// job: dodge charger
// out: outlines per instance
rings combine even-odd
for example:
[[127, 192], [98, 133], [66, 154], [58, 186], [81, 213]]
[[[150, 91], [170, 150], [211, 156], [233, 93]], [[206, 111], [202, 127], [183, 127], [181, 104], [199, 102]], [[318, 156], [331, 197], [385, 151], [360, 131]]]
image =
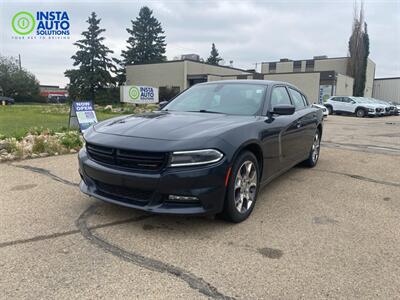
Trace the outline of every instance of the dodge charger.
[[98, 123], [88, 129], [84, 134], [85, 146], [79, 153], [79, 172], [82, 179], [79, 187], [83, 193], [104, 201], [151, 212], [168, 214], [219, 215], [231, 222], [241, 222], [250, 215], [255, 205], [260, 188], [281, 174], [300, 163], [313, 168], [317, 164], [320, 152], [320, 143], [323, 130], [323, 116], [321, 110], [310, 105], [304, 93], [294, 86], [284, 82], [257, 80], [235, 80], [201, 83], [189, 88], [177, 96], [160, 110], [149, 113], [121, 116]]

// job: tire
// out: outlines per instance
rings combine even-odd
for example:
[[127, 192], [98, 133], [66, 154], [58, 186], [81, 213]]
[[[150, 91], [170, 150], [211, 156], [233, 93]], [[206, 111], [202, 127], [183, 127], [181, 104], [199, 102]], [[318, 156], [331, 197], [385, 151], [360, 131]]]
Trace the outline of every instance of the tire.
[[357, 109], [355, 113], [356, 113], [356, 116], [361, 118], [366, 116], [366, 113], [364, 109], [360, 108], [358, 109]]
[[328, 110], [328, 114], [331, 115], [333, 114], [333, 110], [332, 106], [328, 105], [330, 106], [326, 106], [327, 110]]
[[320, 149], [321, 135], [319, 130], [317, 130], [314, 136], [313, 143], [311, 146], [310, 152], [308, 157], [304, 162], [304, 163], [307, 167], [312, 168], [316, 166], [317, 165], [320, 154]]
[[255, 156], [252, 152], [246, 151], [239, 155], [233, 165], [227, 189], [223, 212], [221, 214], [222, 218], [230, 222], [239, 223], [247, 219], [251, 213], [253, 209], [258, 195], [260, 174], [258, 162]]

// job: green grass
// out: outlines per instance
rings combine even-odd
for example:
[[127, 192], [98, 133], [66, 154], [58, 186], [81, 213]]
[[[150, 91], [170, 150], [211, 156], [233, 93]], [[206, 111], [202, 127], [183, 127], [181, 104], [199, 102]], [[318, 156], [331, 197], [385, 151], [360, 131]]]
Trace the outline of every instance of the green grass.
[[[49, 129], [53, 131], [65, 131], [68, 126], [69, 105], [60, 105], [38, 104], [36, 105], [16, 105], [0, 106], [0, 136], [21, 138], [26, 135], [29, 130], [33, 128], [40, 128]], [[95, 112], [99, 121], [119, 115], [117, 113], [105, 112], [99, 111], [101, 112]]]

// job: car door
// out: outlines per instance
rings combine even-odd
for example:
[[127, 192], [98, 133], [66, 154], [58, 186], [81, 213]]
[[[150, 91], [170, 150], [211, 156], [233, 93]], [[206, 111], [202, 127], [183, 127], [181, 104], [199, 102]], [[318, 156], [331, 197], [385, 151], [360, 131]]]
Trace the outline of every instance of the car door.
[[296, 109], [294, 114], [295, 120], [295, 128], [293, 132], [295, 136], [292, 147], [293, 155], [293, 160], [297, 162], [304, 159], [310, 151], [316, 129], [317, 123], [317, 109], [309, 106], [307, 101], [304, 95], [297, 90], [291, 87], [288, 88], [290, 95], [291, 99]]
[[351, 99], [348, 97], [342, 97], [342, 111], [349, 113], [354, 113], [355, 111], [355, 102]]
[[334, 97], [330, 100], [332, 100], [332, 106], [334, 111], [338, 111], [339, 112], [343, 111], [343, 106], [342, 97]]
[[[297, 133], [298, 129], [295, 115], [277, 115], [268, 113], [269, 116], [266, 120], [261, 136], [264, 155], [264, 163], [266, 167], [263, 170], [263, 178], [268, 179], [281, 171], [293, 165], [296, 160], [296, 149], [294, 149], [295, 145], [298, 144], [299, 135]], [[293, 105], [286, 86], [284, 85], [274, 85], [269, 93], [268, 106], [268, 111], [271, 112], [276, 105]]]

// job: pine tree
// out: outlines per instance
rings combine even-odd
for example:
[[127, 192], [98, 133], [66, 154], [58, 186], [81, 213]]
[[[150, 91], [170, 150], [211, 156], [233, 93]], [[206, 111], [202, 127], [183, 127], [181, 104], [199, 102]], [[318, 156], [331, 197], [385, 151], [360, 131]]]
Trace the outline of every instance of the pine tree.
[[89, 25], [87, 31], [82, 32], [83, 38], [73, 44], [80, 49], [71, 57], [74, 61], [73, 65], [79, 68], [65, 71], [65, 76], [70, 79], [69, 90], [71, 97], [75, 98], [95, 100], [96, 93], [100, 90], [110, 86], [115, 82], [110, 72], [114, 68], [112, 61], [108, 56], [110, 54], [114, 52], [103, 44], [105, 38], [100, 35], [106, 30], [99, 27], [101, 19], [97, 19], [97, 14], [93, 11], [87, 21]]
[[155, 63], [165, 61], [166, 57], [165, 58], [166, 46], [164, 32], [160, 23], [153, 15], [153, 11], [146, 6], [145, 6], [140, 9], [139, 15], [135, 21], [131, 20], [132, 28], [128, 28], [126, 29], [130, 36], [127, 41], [127, 49], [123, 51], [121, 55], [123, 58], [122, 62], [124, 65], [148, 63]]
[[207, 63], [214, 65], [219, 65], [219, 63], [222, 59], [223, 58], [219, 57], [219, 53], [217, 49], [216, 48], [214, 43], [212, 43], [212, 47], [211, 50], [210, 55], [207, 59]]

